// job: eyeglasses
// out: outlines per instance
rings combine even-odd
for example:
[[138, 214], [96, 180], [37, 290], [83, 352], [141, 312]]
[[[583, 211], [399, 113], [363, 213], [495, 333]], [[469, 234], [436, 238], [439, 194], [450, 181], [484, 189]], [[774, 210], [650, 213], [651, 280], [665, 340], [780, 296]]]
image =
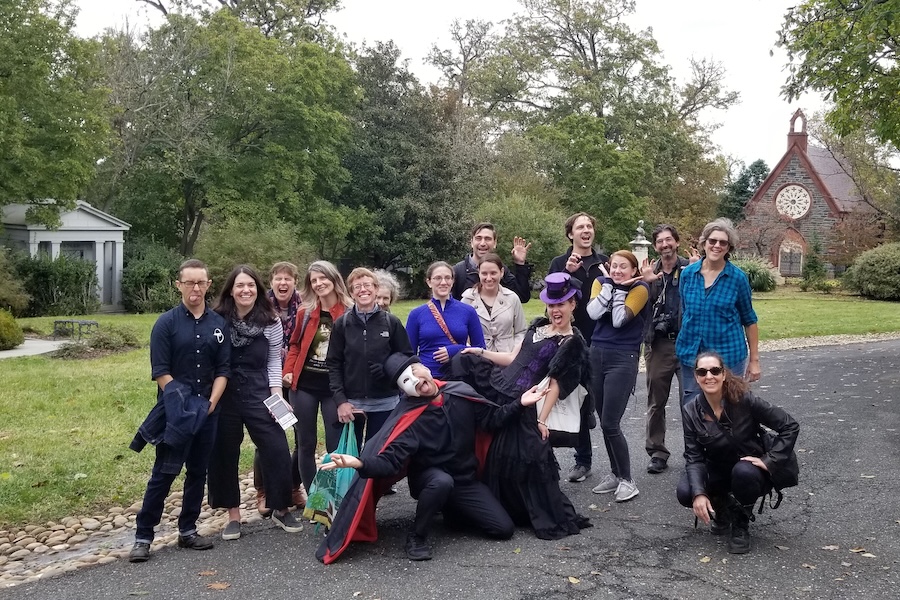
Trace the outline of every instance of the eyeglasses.
[[439, 282], [448, 282], [453, 280], [453, 276], [433, 276], [429, 279], [432, 281]]
[[705, 377], [709, 373], [716, 377], [722, 375], [724, 371], [723, 367], [701, 368], [697, 367], [694, 371], [698, 377]]
[[186, 286], [191, 289], [195, 287], [202, 289], [208, 286], [210, 282], [208, 279], [204, 281], [180, 281], [176, 282]]
[[375, 289], [374, 283], [360, 283], [352, 285], [351, 290], [355, 292], [363, 290], [371, 290]]
[[719, 246], [726, 247], [730, 245], [730, 242], [726, 239], [708, 238], [706, 241], [708, 245], [713, 246]]

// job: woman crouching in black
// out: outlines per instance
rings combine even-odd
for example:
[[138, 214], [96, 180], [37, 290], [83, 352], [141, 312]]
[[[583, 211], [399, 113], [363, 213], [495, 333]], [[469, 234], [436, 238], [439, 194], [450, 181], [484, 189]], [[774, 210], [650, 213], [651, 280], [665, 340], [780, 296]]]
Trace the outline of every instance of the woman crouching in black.
[[[749, 522], [752, 518], [752, 507], [758, 499], [775, 489], [797, 485], [798, 469], [793, 449], [799, 432], [799, 425], [787, 412], [764, 401], [750, 392], [748, 384], [725, 367], [721, 356], [713, 352], [703, 352], [697, 356], [693, 373], [701, 391], [683, 407], [685, 473], [678, 484], [677, 497], [682, 506], [691, 507], [697, 518], [710, 525], [713, 535], [730, 534], [728, 549], [730, 553], [743, 554], [750, 550]], [[762, 429], [761, 424], [773, 431], [774, 435]]]

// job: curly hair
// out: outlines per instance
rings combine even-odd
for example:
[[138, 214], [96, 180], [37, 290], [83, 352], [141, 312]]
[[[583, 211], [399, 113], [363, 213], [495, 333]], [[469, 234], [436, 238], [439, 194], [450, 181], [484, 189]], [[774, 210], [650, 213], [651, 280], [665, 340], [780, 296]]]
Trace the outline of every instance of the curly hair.
[[704, 351], [697, 355], [694, 366], [695, 369], [700, 360], [704, 358], [714, 358], [724, 370], [723, 393], [723, 398], [728, 402], [735, 405], [750, 389], [749, 385], [742, 377], [735, 374], [725, 365], [721, 356], [717, 353], [713, 351]]

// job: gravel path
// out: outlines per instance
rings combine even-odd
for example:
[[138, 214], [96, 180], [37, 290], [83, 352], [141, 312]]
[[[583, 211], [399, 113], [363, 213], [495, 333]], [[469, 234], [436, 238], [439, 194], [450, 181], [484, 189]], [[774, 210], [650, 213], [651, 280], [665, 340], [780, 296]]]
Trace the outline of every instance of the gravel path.
[[[0, 589], [34, 581], [95, 564], [104, 564], [126, 558], [133, 542], [135, 516], [141, 505], [139, 501], [128, 507], [113, 507], [104, 515], [65, 518], [58, 522], [49, 522], [0, 531]], [[760, 352], [768, 352], [822, 346], [850, 344], [900, 339], [900, 332], [869, 335], [840, 335], [767, 341], [760, 344]], [[181, 509], [181, 490], [170, 494], [152, 550], [177, 543], [177, 519]], [[197, 528], [201, 535], [217, 536], [226, 523], [228, 514], [223, 510], [214, 510], [204, 503]], [[243, 522], [248, 524], [260, 522], [261, 518], [255, 508], [255, 491], [250, 474], [241, 480], [241, 503]]]

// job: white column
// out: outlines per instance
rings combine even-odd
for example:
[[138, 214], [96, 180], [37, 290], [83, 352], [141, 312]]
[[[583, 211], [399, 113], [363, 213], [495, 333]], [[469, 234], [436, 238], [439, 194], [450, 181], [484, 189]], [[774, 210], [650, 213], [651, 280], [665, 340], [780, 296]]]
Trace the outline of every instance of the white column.
[[59, 258], [60, 252], [61, 243], [57, 241], [51, 241], [51, 260], [55, 260]]
[[114, 262], [112, 282], [113, 290], [113, 305], [122, 306], [122, 285], [124, 241], [115, 241], [113, 257]]
[[97, 291], [98, 297], [102, 303], [103, 298], [104, 270], [104, 242], [95, 242], [94, 255], [96, 275], [97, 275]]

